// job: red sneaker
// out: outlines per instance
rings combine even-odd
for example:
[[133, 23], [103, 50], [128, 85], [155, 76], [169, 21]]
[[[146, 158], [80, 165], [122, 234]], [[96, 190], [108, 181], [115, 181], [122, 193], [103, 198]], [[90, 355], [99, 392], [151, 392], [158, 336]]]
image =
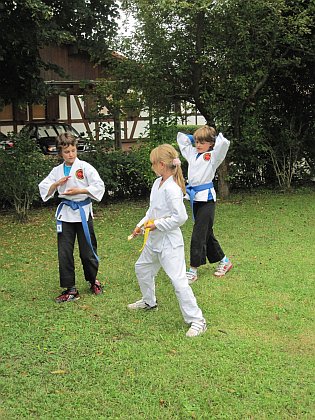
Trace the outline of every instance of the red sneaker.
[[67, 302], [74, 301], [80, 299], [79, 292], [76, 290], [70, 290], [68, 289], [64, 291], [55, 299], [56, 304], [57, 303]]
[[103, 289], [101, 283], [97, 280], [96, 279], [94, 284], [91, 284], [90, 290], [96, 295], [102, 294], [103, 293]]

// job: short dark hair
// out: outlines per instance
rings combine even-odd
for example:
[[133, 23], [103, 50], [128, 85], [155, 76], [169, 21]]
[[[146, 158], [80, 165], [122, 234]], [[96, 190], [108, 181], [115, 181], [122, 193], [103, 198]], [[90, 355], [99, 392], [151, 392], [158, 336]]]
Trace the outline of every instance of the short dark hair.
[[78, 139], [69, 132], [66, 132], [56, 137], [56, 144], [57, 150], [60, 155], [61, 152], [63, 147], [73, 146], [77, 147]]

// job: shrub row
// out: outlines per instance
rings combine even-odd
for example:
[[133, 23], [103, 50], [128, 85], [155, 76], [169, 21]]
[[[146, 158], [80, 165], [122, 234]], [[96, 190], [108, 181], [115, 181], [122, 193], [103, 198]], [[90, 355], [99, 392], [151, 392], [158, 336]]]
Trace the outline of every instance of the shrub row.
[[[151, 164], [149, 160], [150, 151], [159, 144], [170, 143], [177, 149], [176, 136], [178, 131], [193, 133], [197, 126], [178, 126], [164, 123], [151, 126], [150, 139], [142, 139], [131, 151], [111, 150], [107, 139], [95, 143], [93, 152], [81, 154], [79, 158], [86, 160], [97, 169], [105, 183], [106, 189], [103, 202], [111, 200], [144, 197], [148, 195], [155, 176], [151, 169]], [[0, 151], [0, 201], [2, 208], [13, 207], [19, 220], [26, 220], [29, 207], [42, 204], [38, 191], [38, 184], [60, 161], [58, 157], [44, 156], [33, 141], [23, 134], [12, 136], [15, 144], [13, 153]], [[229, 181], [231, 190], [274, 186], [276, 182], [271, 162], [261, 145], [259, 141], [245, 141], [238, 145], [232, 142], [227, 158], [229, 162]], [[296, 182], [305, 183], [308, 175], [301, 170]], [[187, 164], [182, 158], [182, 166], [185, 177], [187, 173]]]

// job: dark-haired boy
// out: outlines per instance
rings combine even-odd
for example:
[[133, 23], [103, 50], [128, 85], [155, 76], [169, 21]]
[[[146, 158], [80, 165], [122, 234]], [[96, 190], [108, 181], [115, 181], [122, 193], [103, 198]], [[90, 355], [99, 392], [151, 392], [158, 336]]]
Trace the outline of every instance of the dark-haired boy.
[[65, 289], [56, 299], [57, 303], [79, 300], [79, 293], [75, 286], [74, 245], [76, 236], [78, 240], [80, 255], [86, 281], [90, 283], [90, 290], [97, 295], [102, 293], [102, 285], [97, 279], [99, 260], [97, 254], [97, 242], [93, 225], [93, 212], [91, 198], [100, 202], [105, 191], [104, 183], [95, 168], [87, 162], [77, 159], [77, 139], [68, 132], [57, 137], [57, 147], [59, 154], [63, 159], [63, 163], [52, 169], [51, 173], [38, 185], [41, 196], [44, 202], [53, 197], [56, 191], [61, 201], [56, 211], [57, 227], [60, 286]]

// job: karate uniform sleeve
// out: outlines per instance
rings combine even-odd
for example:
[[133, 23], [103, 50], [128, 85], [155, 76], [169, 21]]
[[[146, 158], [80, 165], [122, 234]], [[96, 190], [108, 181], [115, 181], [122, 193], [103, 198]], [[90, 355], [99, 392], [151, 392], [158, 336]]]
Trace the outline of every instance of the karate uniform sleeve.
[[177, 190], [177, 193], [174, 193], [174, 190], [166, 190], [166, 199], [168, 203], [169, 207], [171, 211], [171, 216], [155, 220], [155, 226], [161, 231], [168, 231], [173, 230], [183, 225], [187, 221], [188, 217], [185, 206], [183, 202], [183, 196], [181, 190]]
[[39, 183], [39, 189], [40, 195], [43, 201], [45, 202], [47, 201], [55, 195], [56, 189], [49, 195], [48, 194], [49, 188], [50, 190], [51, 185], [57, 181], [56, 174], [56, 168], [53, 168], [53, 169], [47, 177]]
[[142, 219], [141, 219], [139, 223], [138, 222], [136, 226], [138, 227], [142, 227], [149, 219], [147, 216], [147, 215]]
[[195, 149], [195, 148], [192, 144], [190, 138], [186, 134], [179, 132], [178, 131], [177, 138], [177, 143], [181, 152], [181, 153], [186, 160], [189, 160], [191, 156], [193, 156], [196, 154]]
[[86, 188], [88, 192], [88, 195], [93, 199], [99, 202], [101, 201], [103, 196], [105, 192], [105, 186], [103, 181], [100, 177], [98, 172], [97, 171], [93, 166], [88, 164], [88, 185]]
[[220, 132], [216, 139], [215, 145], [211, 153], [211, 161], [212, 165], [216, 168], [222, 163], [226, 156], [230, 143], [222, 134]]

